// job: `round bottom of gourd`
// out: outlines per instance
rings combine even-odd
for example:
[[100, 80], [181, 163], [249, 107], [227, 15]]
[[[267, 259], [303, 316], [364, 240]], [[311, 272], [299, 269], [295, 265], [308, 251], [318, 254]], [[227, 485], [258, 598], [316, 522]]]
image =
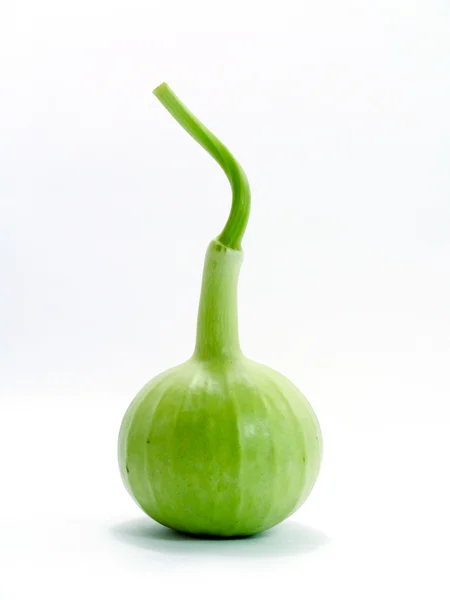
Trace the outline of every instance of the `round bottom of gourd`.
[[[187, 537], [201, 539], [241, 539], [258, 535], [263, 533], [275, 527], [284, 521], [296, 511], [302, 502], [292, 510], [282, 516], [279, 515], [277, 519], [266, 519], [264, 523], [256, 524], [254, 519], [248, 518], [247, 523], [243, 522], [239, 523], [227, 521], [225, 520], [221, 523], [217, 521], [209, 526], [200, 526], [194, 523], [182, 522], [181, 519], [176, 522], [152, 514], [141, 506], [140, 507], [151, 519], [166, 528], [176, 533]], [[198, 520], [204, 522], [205, 518]]]
[[153, 519], [161, 525], [169, 529], [175, 533], [190, 538], [209, 540], [243, 539], [259, 535], [273, 528], [276, 525], [249, 530], [245, 530], [227, 533], [223, 531], [215, 530], [210, 530], [206, 531], [202, 530], [192, 530], [187, 528], [173, 527], [170, 525]]
[[188, 538], [203, 540], [227, 540], [244, 539], [256, 536], [261, 534], [268, 530], [265, 529], [252, 533], [233, 534], [227, 535], [223, 534], [203, 533], [193, 533], [189, 531], [185, 531], [168, 527], [172, 532], [178, 535]]

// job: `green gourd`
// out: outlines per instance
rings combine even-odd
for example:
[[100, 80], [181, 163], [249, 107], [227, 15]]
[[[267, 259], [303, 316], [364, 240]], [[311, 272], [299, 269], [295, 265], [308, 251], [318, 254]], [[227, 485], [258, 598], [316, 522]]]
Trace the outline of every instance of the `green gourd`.
[[124, 416], [119, 435], [118, 453], [121, 475], [128, 491], [145, 513], [163, 525], [190, 534], [230, 537], [251, 535], [272, 527], [293, 513], [307, 498], [318, 476], [322, 455], [322, 437], [315, 413], [302, 393], [287, 379], [277, 372], [244, 356], [239, 345], [237, 318], [237, 285], [242, 260], [241, 241], [249, 218], [250, 196], [248, 181], [242, 168], [227, 149], [182, 103], [164, 82], [153, 93], [185, 130], [213, 156], [228, 177], [232, 190], [232, 205], [229, 218], [221, 234], [211, 242], [206, 252], [198, 316], [196, 346], [192, 357], [182, 364], [166, 371], [153, 379], [141, 389]]

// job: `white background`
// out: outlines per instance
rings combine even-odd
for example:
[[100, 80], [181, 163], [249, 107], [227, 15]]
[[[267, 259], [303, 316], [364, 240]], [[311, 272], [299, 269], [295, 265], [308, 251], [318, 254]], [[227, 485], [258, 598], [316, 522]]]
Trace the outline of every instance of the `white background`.
[[[0, 459], [0, 600], [106, 598], [240, 598], [281, 595], [288, 598], [448, 598], [449, 520], [448, 460], [450, 456], [450, 7], [447, 0], [204, 1], [200, 0], [80, 0], [76, 2], [4, 0], [0, 12]], [[325, 445], [324, 467], [314, 492], [294, 518], [265, 535], [249, 540], [210, 542], [178, 538], [143, 516], [122, 487], [116, 463], [116, 440], [121, 417], [137, 390], [151, 377], [188, 357], [192, 351], [203, 257], [208, 242], [221, 230], [230, 207], [229, 185], [213, 160], [185, 134], [150, 92], [165, 79], [193, 111], [228, 145], [246, 169], [252, 186], [253, 203], [240, 286], [240, 328], [245, 353], [287, 374], [309, 398], [321, 421]]]

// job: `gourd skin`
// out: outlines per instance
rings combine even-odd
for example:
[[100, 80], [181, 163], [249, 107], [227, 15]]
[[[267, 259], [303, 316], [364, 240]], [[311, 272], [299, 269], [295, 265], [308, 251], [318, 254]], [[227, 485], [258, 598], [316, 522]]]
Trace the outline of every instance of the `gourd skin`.
[[167, 371], [149, 382], [138, 394], [125, 415], [119, 435], [119, 461], [122, 477], [128, 490], [144, 511], [158, 522], [175, 529], [194, 534], [225, 536], [240, 536], [253, 534], [271, 527], [285, 518], [304, 502], [317, 479], [322, 453], [322, 441], [318, 421], [309, 403], [297, 388], [278, 372], [246, 358], [241, 351], [238, 338], [237, 305], [238, 278], [243, 256], [241, 251], [228, 248], [215, 239], [206, 252], [197, 327], [197, 342], [193, 357], [185, 363]]
[[284, 376], [263, 365], [239, 356], [238, 361], [205, 361], [194, 358], [179, 366], [169, 370], [152, 380], [140, 391], [125, 415], [119, 437], [120, 470], [126, 486], [141, 508], [152, 518], [164, 525], [187, 533], [223, 536], [241, 536], [254, 534], [276, 525], [299, 507], [309, 495], [318, 475], [322, 451], [322, 441], [317, 419], [306, 398]]
[[182, 103], [165, 83], [154, 90], [158, 98], [184, 129], [214, 157], [229, 179], [232, 191], [232, 208], [224, 230], [209, 245], [205, 259], [198, 315], [196, 345], [191, 359], [151, 380], [138, 394], [126, 412], [120, 429], [118, 449], [120, 472], [126, 487], [139, 506], [152, 518], [164, 525], [191, 534], [229, 537], [252, 535], [274, 526], [292, 513], [306, 500], [318, 476], [322, 455], [322, 438], [318, 421], [308, 401], [292, 383], [279, 373], [244, 356], [239, 344], [237, 298], [238, 280], [243, 257], [241, 243], [250, 211], [250, 189], [244, 171], [228, 150]]

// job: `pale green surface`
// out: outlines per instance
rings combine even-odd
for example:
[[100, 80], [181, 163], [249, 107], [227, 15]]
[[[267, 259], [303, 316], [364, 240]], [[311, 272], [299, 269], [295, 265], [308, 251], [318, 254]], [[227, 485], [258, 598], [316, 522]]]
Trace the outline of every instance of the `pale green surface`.
[[145, 387], [127, 412], [120, 437], [122, 476], [138, 503], [146, 513], [164, 525], [190, 533], [228, 536], [253, 534], [273, 526], [293, 512], [309, 495], [318, 473], [321, 454], [321, 439], [315, 415], [303, 395], [279, 374], [242, 357], [236, 363], [211, 367], [209, 363], [194, 359], [163, 374]]
[[243, 355], [239, 344], [237, 314], [237, 288], [242, 256], [240, 244], [248, 219], [250, 195], [245, 174], [226, 148], [185, 108], [165, 83], [154, 92], [181, 125], [215, 157], [230, 179], [233, 191], [232, 207], [226, 227], [217, 239], [212, 241], [206, 253], [197, 326], [197, 341], [193, 357], [185, 363], [165, 372], [149, 382], [139, 393], [125, 414], [119, 436], [119, 461], [122, 478], [129, 492], [146, 513], [164, 525], [189, 533], [224, 536], [250, 535], [268, 529], [284, 519], [304, 502], [316, 481], [322, 456], [322, 441], [318, 421], [308, 401], [294, 385], [274, 370], [249, 360]]

